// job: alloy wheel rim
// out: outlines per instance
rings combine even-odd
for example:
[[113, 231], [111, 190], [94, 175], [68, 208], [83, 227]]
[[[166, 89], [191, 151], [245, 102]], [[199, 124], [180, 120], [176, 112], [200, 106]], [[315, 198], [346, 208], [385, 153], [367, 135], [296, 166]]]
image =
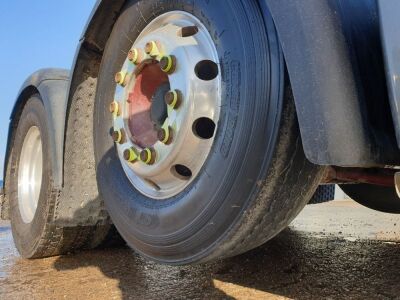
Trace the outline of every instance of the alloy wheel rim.
[[167, 199], [179, 194], [196, 178], [204, 165], [212, 147], [219, 120], [221, 103], [221, 79], [218, 55], [215, 45], [207, 29], [197, 18], [187, 12], [174, 11], [159, 16], [146, 26], [132, 46], [122, 67], [115, 77], [117, 83], [113, 101], [110, 106], [110, 111], [113, 115], [113, 127], [112, 134], [123, 170], [133, 186], [144, 195], [154, 199]]
[[20, 156], [18, 175], [18, 204], [21, 217], [24, 223], [30, 223], [33, 221], [37, 208], [39, 200], [41, 188], [43, 171], [43, 156], [41, 135], [38, 127], [34, 126], [28, 130], [24, 140]]

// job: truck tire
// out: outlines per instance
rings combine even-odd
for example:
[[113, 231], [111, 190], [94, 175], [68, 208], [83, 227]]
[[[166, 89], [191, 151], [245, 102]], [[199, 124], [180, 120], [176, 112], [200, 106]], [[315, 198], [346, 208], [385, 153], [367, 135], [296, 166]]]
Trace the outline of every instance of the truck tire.
[[[203, 262], [236, 255], [261, 245], [273, 237], [286, 227], [308, 202], [320, 182], [324, 169], [310, 163], [304, 156], [291, 91], [285, 72], [283, 57], [271, 15], [262, 15], [256, 1], [165, 1], [143, 0], [128, 2], [118, 18], [107, 44], [100, 69], [96, 96], [94, 127], [98, 186], [114, 224], [122, 236], [134, 250], [155, 261], [171, 264], [186, 264]], [[140, 92], [148, 91], [150, 85], [162, 79], [162, 75], [146, 78], [146, 73], [162, 74], [157, 67], [168, 73], [169, 88], [180, 90], [180, 98], [167, 92], [168, 116], [158, 125], [152, 114], [153, 106], [160, 102], [157, 94], [166, 92], [164, 84], [154, 88], [146, 100], [151, 107], [134, 115], [130, 114], [144, 97]], [[146, 142], [129, 121], [152, 120], [155, 126], [165, 126], [175, 114], [186, 114], [173, 127], [172, 141], [159, 136], [160, 141]], [[143, 60], [137, 68], [132, 64], [138, 52], [144, 55], [142, 46], [152, 55], [153, 59]], [[199, 125], [197, 116], [210, 120]], [[170, 99], [181, 100], [177, 109]], [[154, 49], [166, 52], [159, 56]]]
[[387, 213], [400, 214], [400, 199], [398, 196], [394, 187], [389, 187], [379, 186], [367, 184], [344, 184], [339, 186], [351, 199], [364, 206], [371, 209]]
[[53, 187], [52, 182], [51, 159], [47, 159], [50, 155], [53, 145], [49, 142], [47, 116], [40, 95], [38, 94], [28, 99], [17, 122], [13, 126], [11, 145], [11, 150], [5, 183], [5, 195], [8, 199], [11, 224], [15, 245], [23, 258], [40, 258], [63, 254], [82, 248], [92, 248], [102, 243], [110, 230], [111, 225], [97, 226], [61, 226], [54, 221], [59, 205], [61, 191]]
[[[17, 126], [14, 132], [6, 180], [6, 190], [10, 203], [10, 219], [15, 244], [21, 255], [26, 258], [33, 258], [49, 256], [59, 253], [62, 237], [62, 229], [50, 225], [51, 220], [54, 213], [58, 197], [58, 191], [52, 188], [52, 181], [50, 160], [44, 158], [49, 157], [51, 144], [49, 144], [47, 119], [42, 102], [38, 94], [28, 100], [23, 110]], [[36, 169], [36, 174], [30, 173]], [[34, 188], [29, 191], [29, 187]]]

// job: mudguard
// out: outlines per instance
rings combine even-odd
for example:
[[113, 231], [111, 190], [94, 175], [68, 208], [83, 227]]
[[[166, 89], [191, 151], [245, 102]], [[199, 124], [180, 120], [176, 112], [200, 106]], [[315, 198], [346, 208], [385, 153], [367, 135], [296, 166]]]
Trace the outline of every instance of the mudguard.
[[379, 20], [377, 5], [375, 0], [352, 1], [344, 0], [259, 0], [264, 9], [268, 7], [274, 19], [283, 50], [294, 95], [304, 149], [308, 159], [316, 164], [346, 166], [399, 165], [399, 150], [397, 146], [390, 111], [383, 65], [383, 58], [380, 41]]
[[381, 29], [381, 35], [385, 61], [386, 76], [388, 84], [390, 104], [391, 104], [393, 118], [395, 126], [398, 145], [400, 146], [400, 67], [400, 37], [399, 33], [400, 23], [400, 1], [396, 0], [378, 0]]
[[[13, 132], [16, 127], [26, 101], [32, 96], [36, 94], [40, 94], [47, 116], [49, 130], [48, 134], [51, 144], [55, 145], [51, 150], [50, 155], [53, 178], [53, 187], [60, 191], [63, 184], [63, 159], [64, 143], [65, 115], [67, 103], [67, 94], [69, 82], [69, 71], [61, 69], [43, 69], [36, 72], [26, 79], [19, 92], [11, 113], [9, 126], [3, 177], [5, 182], [6, 181], [13, 136]], [[9, 208], [8, 197], [2, 195], [0, 198], [0, 219], [9, 220]], [[3, 192], [7, 193], [7, 189]]]
[[[11, 114], [5, 163], [6, 167], [8, 164], [8, 160], [12, 138], [12, 130], [19, 118], [21, 112], [26, 101], [33, 95], [38, 93], [41, 97], [48, 117], [49, 133], [50, 143], [57, 146], [52, 149], [51, 155], [54, 186], [56, 188], [61, 189], [63, 181], [63, 154], [64, 142], [65, 116], [67, 101], [67, 94], [69, 83], [69, 71], [62, 69], [43, 69], [36, 72], [26, 79], [19, 92]], [[6, 168], [4, 168], [4, 178], [6, 178]]]

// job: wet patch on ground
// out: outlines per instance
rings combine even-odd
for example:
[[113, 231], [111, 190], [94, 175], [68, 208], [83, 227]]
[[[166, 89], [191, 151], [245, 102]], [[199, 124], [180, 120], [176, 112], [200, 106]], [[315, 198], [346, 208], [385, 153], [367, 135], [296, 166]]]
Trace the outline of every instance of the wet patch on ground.
[[246, 254], [218, 262], [203, 265], [179, 267], [171, 267], [157, 264], [144, 260], [128, 248], [106, 249], [78, 253], [67, 256], [38, 260], [24, 260], [20, 258], [13, 245], [9, 223], [0, 223], [0, 299], [205, 299], [280, 299], [284, 298], [307, 299], [323, 298], [328, 299], [391, 299], [400, 298], [400, 229], [396, 230], [400, 217], [392, 215], [376, 213], [347, 201], [310, 206], [294, 221], [291, 227], [263, 246]]

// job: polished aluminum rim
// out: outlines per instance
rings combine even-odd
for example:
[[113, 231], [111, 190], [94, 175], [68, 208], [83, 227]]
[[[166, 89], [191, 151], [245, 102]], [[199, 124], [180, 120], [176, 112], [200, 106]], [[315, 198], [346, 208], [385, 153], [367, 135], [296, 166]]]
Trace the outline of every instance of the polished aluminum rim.
[[41, 189], [43, 166], [43, 157], [41, 136], [39, 128], [33, 125], [28, 131], [25, 137], [20, 156], [18, 175], [18, 203], [20, 212], [23, 222], [27, 223], [31, 223], [35, 215], [37, 208]]
[[[116, 93], [109, 109], [114, 116], [114, 132], [113, 137], [116, 144], [119, 157], [126, 175], [135, 188], [143, 194], [154, 199], [164, 199], [172, 197], [183, 191], [197, 176], [204, 164], [211, 150], [218, 124], [221, 102], [221, 80], [218, 53], [209, 32], [197, 18], [185, 12], [175, 11], [160, 15], [148, 25], [133, 44], [131, 50], [120, 71], [116, 75]], [[161, 121], [160, 125], [153, 124], [159, 135], [154, 134], [151, 129], [142, 129], [150, 126], [149, 119], [157, 99], [155, 95], [160, 91], [164, 93], [167, 84], [171, 101], [166, 101], [166, 118]], [[156, 89], [154, 97], [146, 103], [145, 89]], [[165, 73], [165, 79], [156, 66]], [[154, 78], [150, 78], [152, 73], [156, 74]], [[138, 135], [139, 131], [146, 133]]]

